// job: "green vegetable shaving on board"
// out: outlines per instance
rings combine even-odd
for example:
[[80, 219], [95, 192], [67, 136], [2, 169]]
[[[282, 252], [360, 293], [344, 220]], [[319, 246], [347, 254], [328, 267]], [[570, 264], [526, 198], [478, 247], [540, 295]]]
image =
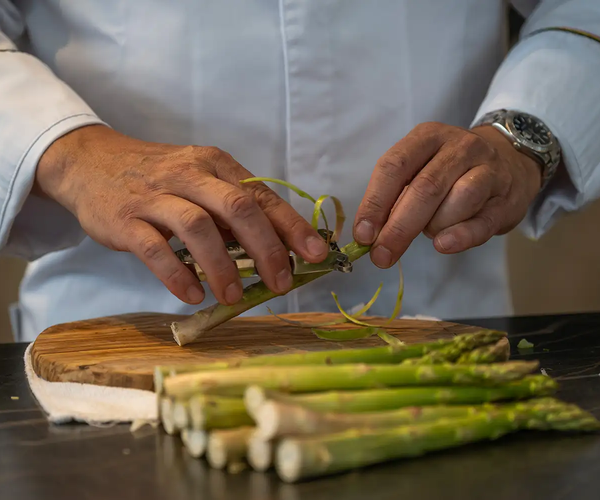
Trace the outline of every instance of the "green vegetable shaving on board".
[[533, 349], [534, 345], [533, 343], [529, 342], [524, 338], [518, 343], [517, 348], [521, 350]]
[[336, 342], [362, 339], [370, 337], [380, 332], [379, 328], [373, 327], [367, 327], [363, 328], [341, 329], [323, 329], [313, 328], [312, 331], [317, 337], [323, 340], [334, 341]]
[[391, 346], [396, 347], [400, 347], [405, 345], [405, 343], [399, 339], [393, 336], [382, 330], [377, 333], [379, 337]]

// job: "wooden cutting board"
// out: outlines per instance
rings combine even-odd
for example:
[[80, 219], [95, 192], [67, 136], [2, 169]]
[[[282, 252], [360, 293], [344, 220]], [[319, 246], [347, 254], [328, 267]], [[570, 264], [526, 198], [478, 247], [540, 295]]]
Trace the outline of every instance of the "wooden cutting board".
[[[310, 330], [288, 324], [270, 316], [236, 318], [210, 331], [195, 343], [180, 348], [172, 338], [170, 323], [184, 317], [158, 313], [136, 313], [98, 318], [53, 326], [39, 335], [32, 348], [32, 363], [36, 374], [49, 381], [79, 382], [92, 384], [153, 390], [153, 370], [156, 365], [196, 363], [259, 355], [384, 345], [383, 341], [376, 336], [355, 341], [331, 342], [318, 339]], [[452, 323], [415, 320], [396, 320], [385, 329], [408, 344], [451, 337], [457, 334], [478, 331], [475, 327]], [[313, 313], [284, 315], [289, 319], [315, 323], [331, 321], [340, 318], [338, 314]], [[369, 322], [380, 323], [386, 320], [370, 318]]]

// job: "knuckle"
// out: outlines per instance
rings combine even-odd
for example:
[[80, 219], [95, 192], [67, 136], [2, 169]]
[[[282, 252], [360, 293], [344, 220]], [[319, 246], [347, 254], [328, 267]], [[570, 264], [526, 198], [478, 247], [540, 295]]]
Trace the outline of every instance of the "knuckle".
[[389, 152], [380, 159], [377, 166], [379, 173], [389, 180], [397, 183], [401, 178], [401, 173], [407, 169], [408, 161], [403, 154]]
[[254, 189], [255, 196], [259, 204], [266, 210], [273, 209], [278, 206], [282, 203], [282, 199], [272, 190], [266, 186], [262, 185], [257, 185]]
[[138, 243], [141, 255], [146, 259], [154, 261], [159, 260], [164, 256], [164, 247], [163, 242], [158, 237], [152, 236], [148, 236], [141, 239]]
[[[398, 222], [394, 222], [385, 227], [387, 232], [386, 239], [394, 243], [411, 241], [412, 239], [409, 232], [405, 226]], [[394, 245], [390, 245], [390, 247], [394, 248]]]
[[189, 209], [180, 214], [180, 223], [184, 232], [199, 236], [207, 236], [210, 230], [210, 223], [212, 220], [206, 212], [196, 209]]
[[426, 135], [439, 132], [439, 131], [444, 128], [448, 126], [439, 122], [431, 121], [426, 121], [428, 122], [423, 122], [417, 125], [414, 129], [414, 131], [420, 134], [424, 134]]
[[216, 163], [220, 162], [226, 153], [218, 147], [214, 146], [206, 146], [202, 147], [197, 147], [196, 155], [201, 157], [206, 160]]
[[495, 217], [488, 213], [483, 212], [485, 213], [481, 213], [479, 217], [481, 221], [485, 228], [486, 234], [489, 236], [491, 236], [497, 232], [499, 225]]
[[232, 216], [243, 220], [252, 217], [256, 212], [257, 205], [253, 197], [241, 191], [240, 192], [234, 191], [235, 192], [230, 192], [224, 195], [223, 200], [226, 211], [232, 215]]
[[472, 133], [464, 133], [459, 140], [459, 144], [462, 149], [471, 152], [478, 152], [482, 150], [487, 144], [485, 140], [476, 134]]
[[436, 199], [444, 195], [445, 189], [444, 182], [439, 178], [426, 172], [422, 172], [409, 184], [409, 188], [418, 199], [422, 201], [428, 201], [432, 199]]
[[458, 180], [453, 189], [459, 199], [463, 200], [473, 205], [477, 205], [484, 201], [484, 197], [488, 194], [479, 186], [474, 183], [470, 180]]
[[273, 245], [268, 247], [264, 254], [263, 259], [264, 262], [273, 265], [273, 264], [278, 265], [285, 263], [288, 257], [287, 253], [282, 245]]
[[168, 272], [164, 279], [165, 284], [168, 288], [173, 289], [177, 286], [186, 278], [187, 278], [186, 274], [186, 270], [180, 266], [178, 266]]
[[377, 214], [378, 215], [384, 213], [385, 208], [383, 201], [380, 196], [376, 194], [372, 194], [364, 200], [361, 208], [361, 212], [365, 214], [373, 215]]
[[306, 220], [299, 216], [295, 216], [288, 220], [288, 227], [290, 234], [294, 234], [299, 233], [306, 230], [309, 226]]

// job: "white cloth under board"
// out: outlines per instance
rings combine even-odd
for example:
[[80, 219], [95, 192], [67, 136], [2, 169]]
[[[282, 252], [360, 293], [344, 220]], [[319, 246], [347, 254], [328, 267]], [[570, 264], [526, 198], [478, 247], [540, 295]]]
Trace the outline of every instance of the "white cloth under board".
[[[55, 424], [62, 424], [72, 422], [81, 422], [93, 425], [104, 425], [114, 423], [125, 423], [140, 420], [154, 422], [158, 420], [158, 410], [155, 392], [136, 389], [112, 387], [72, 382], [50, 382], [41, 378], [34, 372], [31, 360], [31, 351], [33, 344], [29, 344], [24, 357], [25, 370], [28, 382], [33, 394], [51, 422]], [[418, 315], [416, 316], [404, 316], [400, 319], [413, 319], [439, 321], [436, 317]]]

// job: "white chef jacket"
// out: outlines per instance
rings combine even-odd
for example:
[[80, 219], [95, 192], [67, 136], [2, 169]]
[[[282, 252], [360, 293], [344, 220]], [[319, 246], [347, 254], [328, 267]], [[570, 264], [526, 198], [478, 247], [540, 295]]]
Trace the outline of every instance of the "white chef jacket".
[[[284, 178], [316, 196], [327, 193], [341, 198], [349, 220], [342, 243], [352, 239], [351, 223], [378, 157], [419, 123], [432, 120], [468, 127], [481, 113], [504, 107], [530, 112], [545, 121], [561, 141], [567, 169], [535, 203], [521, 227], [530, 237], [538, 238], [564, 213], [578, 209], [599, 195], [600, 153], [600, 43], [565, 32], [530, 33], [543, 27], [566, 26], [600, 34], [600, 0], [554, 0], [514, 2], [527, 17], [521, 41], [507, 57], [507, 4], [501, 0], [221, 0], [143, 0], [0, 0], [0, 248], [2, 253], [30, 260], [12, 320], [17, 340], [31, 340], [47, 326], [67, 321], [133, 311], [191, 313], [199, 308], [179, 302], [132, 254], [109, 251], [86, 236], [74, 217], [57, 204], [30, 194], [38, 159], [52, 142], [72, 129], [101, 122], [138, 139], [179, 144], [213, 145], [229, 152], [255, 175]], [[428, 313], [445, 319], [510, 314], [504, 237], [496, 237], [482, 246], [457, 255], [438, 255], [429, 239], [419, 236], [402, 258], [405, 281], [404, 314]], [[384, 290], [371, 312], [387, 316], [392, 310], [398, 283], [397, 269], [378, 270], [367, 257], [356, 263], [352, 275], [334, 273], [268, 304], [279, 312], [336, 310], [330, 292], [337, 291], [345, 308], [367, 300], [382, 281]], [[311, 205], [277, 188], [308, 219]], [[265, 314], [261, 306], [247, 314]], [[209, 293], [205, 305], [215, 301]]]

